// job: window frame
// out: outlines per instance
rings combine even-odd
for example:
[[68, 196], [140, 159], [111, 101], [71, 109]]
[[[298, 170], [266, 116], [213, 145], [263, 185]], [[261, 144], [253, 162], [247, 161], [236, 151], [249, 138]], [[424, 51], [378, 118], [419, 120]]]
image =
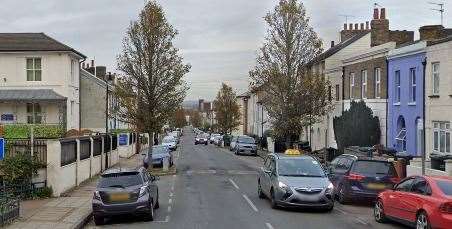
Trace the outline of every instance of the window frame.
[[[398, 183], [394, 188], [395, 191], [402, 192], [410, 192], [413, 185], [414, 180], [415, 182], [415, 177], [409, 177], [405, 179]], [[408, 185], [410, 186], [405, 190], [401, 190], [397, 188], [402, 184], [406, 182], [410, 182], [412, 183]]]
[[402, 148], [405, 152], [406, 151], [406, 147], [407, 143], [406, 145], [407, 129], [405, 128], [401, 128], [399, 132], [396, 136], [395, 138], [397, 142], [401, 142], [402, 144]]
[[335, 85], [336, 95], [336, 101], [340, 101], [340, 85], [338, 84]]
[[349, 90], [350, 90], [349, 92], [350, 96], [349, 94], [350, 99], [354, 99], [354, 95], [355, 79], [355, 74], [356, 73], [352, 72], [350, 74], [350, 83], [349, 87], [350, 86]]
[[375, 98], [380, 99], [381, 97], [381, 68], [375, 68], [374, 71], [375, 88]]
[[410, 68], [410, 73], [409, 77], [410, 85], [409, 84], [410, 92], [410, 103], [416, 103], [416, 98], [417, 94], [416, 92], [417, 88], [416, 79], [416, 68]]
[[[42, 109], [42, 106], [38, 103], [26, 103], [27, 121], [28, 124], [40, 124], [44, 123], [44, 117]], [[34, 116], [34, 121], [33, 119]]]
[[[25, 58], [25, 62], [26, 80], [29, 82], [38, 81], [36, 82], [42, 81], [42, 58], [40, 57], [27, 57]], [[28, 63], [29, 61], [33, 62], [31, 63], [32, 65], [30, 69]], [[36, 75], [37, 72], [40, 72], [39, 80]], [[30, 79], [28, 73], [31, 72], [32, 74], [32, 75]], [[37, 66], [37, 60], [39, 60], [39, 69]]]
[[[440, 62], [433, 62], [432, 65], [432, 94], [435, 95], [439, 95], [440, 93]], [[437, 68], [434, 67], [437, 66]]]
[[400, 70], [396, 70], [394, 76], [395, 79], [394, 80], [395, 103], [398, 104], [401, 102], [401, 75]]
[[[432, 136], [432, 140], [433, 142], [432, 147], [433, 152], [440, 153], [450, 154], [452, 153], [451, 144], [451, 130], [450, 126], [451, 126], [450, 122], [444, 121], [433, 121]], [[442, 143], [443, 141], [443, 145], [442, 147]]]
[[367, 68], [366, 70], [362, 70], [361, 73], [361, 98], [363, 99], [367, 99], [367, 77], [368, 79], [367, 74], [368, 76], [367, 72]]

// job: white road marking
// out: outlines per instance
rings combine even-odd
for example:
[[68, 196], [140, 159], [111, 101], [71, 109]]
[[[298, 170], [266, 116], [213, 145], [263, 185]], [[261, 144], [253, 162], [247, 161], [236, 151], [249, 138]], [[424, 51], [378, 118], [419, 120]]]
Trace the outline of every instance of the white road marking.
[[257, 208], [248, 197], [248, 196], [244, 194], [242, 195], [244, 198], [255, 212], [258, 212], [258, 209]]
[[170, 216], [168, 214], [165, 218], [165, 221], [168, 222], [169, 222], [170, 218]]
[[169, 199], [169, 204], [172, 204], [172, 198]]
[[238, 190], [240, 190], [240, 189], [236, 183], [231, 179], [229, 179], [230, 183]]
[[170, 204], [167, 209], [168, 211], [168, 213], [170, 213], [172, 209], [172, 206]]
[[270, 223], [266, 223], [267, 228], [270, 229], [274, 229], [274, 228]]
[[216, 172], [216, 170], [189, 170], [186, 172], [188, 175], [195, 174], [215, 174]]
[[355, 221], [364, 225], [367, 225], [368, 224], [365, 220], [361, 219], [358, 217], [355, 219]]
[[339, 211], [341, 213], [347, 215], [345, 214], [349, 214], [348, 213], [344, 211], [339, 208], [336, 207], [335, 210]]
[[173, 197], [173, 193], [171, 192], [170, 191], [169, 197]]

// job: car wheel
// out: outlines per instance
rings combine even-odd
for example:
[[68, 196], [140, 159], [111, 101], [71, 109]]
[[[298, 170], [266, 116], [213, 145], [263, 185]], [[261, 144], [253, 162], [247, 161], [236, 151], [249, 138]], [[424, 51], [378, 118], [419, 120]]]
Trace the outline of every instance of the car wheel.
[[207, 141], [205, 144], [206, 145], [208, 145]]
[[95, 225], [103, 225], [104, 223], [104, 218], [100, 216], [94, 216], [94, 219]]
[[347, 197], [346, 196], [345, 191], [343, 187], [343, 185], [341, 185], [338, 192], [339, 192], [338, 195], [338, 199], [339, 203], [343, 204], [344, 205], [348, 204], [349, 201]]
[[234, 154], [239, 155], [240, 153], [238, 149], [237, 147], [235, 151], [236, 153]]
[[419, 229], [431, 229], [431, 225], [430, 225], [428, 217], [426, 213], [426, 212], [423, 211], [419, 213], [418, 214], [416, 218], [416, 228]]
[[384, 210], [383, 204], [381, 199], [378, 199], [376, 203], [375, 202], [374, 211], [374, 215], [375, 221], [381, 223], [385, 223], [387, 220], [385, 215]]
[[334, 208], [334, 201], [333, 204], [324, 210], [326, 210], [326, 212], [331, 212]]
[[265, 194], [263, 193], [262, 188], [260, 183], [260, 179], [258, 182], [258, 195], [260, 199], [264, 199], [265, 198]]
[[145, 221], [153, 221], [154, 219], [154, 209], [153, 200], [150, 200], [149, 206], [147, 207], [149, 207], [149, 211], [147, 215], [145, 217]]
[[270, 200], [271, 202], [271, 206], [273, 209], [277, 209], [278, 207], [277, 205], [275, 196], [273, 188], [272, 188], [270, 192], [270, 196], [271, 196]]
[[158, 209], [160, 207], [159, 204], [159, 196], [157, 192], [157, 199], [155, 204], [154, 209]]

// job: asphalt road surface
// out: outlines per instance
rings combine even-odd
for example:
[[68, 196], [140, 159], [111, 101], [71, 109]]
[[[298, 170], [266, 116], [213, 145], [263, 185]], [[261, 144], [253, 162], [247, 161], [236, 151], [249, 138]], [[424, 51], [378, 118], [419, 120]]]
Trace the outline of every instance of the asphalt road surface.
[[[194, 145], [194, 135], [191, 130], [186, 129], [179, 148], [175, 153], [176, 157], [177, 175], [162, 176], [159, 182], [160, 196], [160, 209], [156, 210], [156, 219], [152, 222], [144, 222], [139, 218], [129, 216], [117, 217], [106, 222], [105, 228], [151, 228], [174, 229], [265, 229], [314, 229], [329, 228], [333, 229], [372, 228], [406, 228], [396, 224], [378, 224], [373, 220], [372, 209], [371, 205], [343, 205], [336, 203], [334, 210], [330, 212], [307, 210], [277, 210], [271, 209], [269, 201], [265, 199], [259, 199], [257, 193], [257, 172], [262, 163], [262, 159], [258, 157], [246, 156], [237, 156], [225, 149], [212, 145]], [[94, 223], [90, 222], [86, 227], [94, 227]]]

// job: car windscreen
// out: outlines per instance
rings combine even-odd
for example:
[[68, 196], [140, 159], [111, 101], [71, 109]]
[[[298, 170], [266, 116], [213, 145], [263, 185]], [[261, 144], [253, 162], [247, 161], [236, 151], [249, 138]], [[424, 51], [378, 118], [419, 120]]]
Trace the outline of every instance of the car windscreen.
[[317, 161], [310, 158], [305, 158], [293, 159], [287, 158], [289, 159], [279, 159], [278, 162], [278, 174], [281, 176], [292, 176], [315, 177], [323, 177], [326, 175], [325, 174], [321, 166]]
[[239, 137], [237, 141], [240, 143], [252, 144], [256, 143], [255, 142], [254, 138], [248, 137]]
[[158, 147], [153, 147], [152, 150], [152, 154], [163, 154], [168, 152], [167, 148], [166, 147], [162, 147], [160, 146]]
[[368, 176], [379, 176], [383, 175], [390, 176], [396, 176], [396, 172], [394, 167], [391, 163], [382, 161], [356, 161], [353, 166], [352, 171], [356, 173], [361, 174]]
[[452, 196], [452, 181], [444, 180], [437, 180], [436, 182], [438, 186], [445, 195]]
[[163, 141], [163, 143], [170, 143], [175, 141], [174, 138], [164, 138]]
[[108, 187], [117, 188], [124, 188], [132, 186], [134, 186], [142, 184], [142, 178], [141, 178], [139, 173], [137, 172], [132, 172], [128, 173], [118, 173], [108, 174], [102, 175], [100, 179], [97, 187], [102, 188], [110, 188]]

